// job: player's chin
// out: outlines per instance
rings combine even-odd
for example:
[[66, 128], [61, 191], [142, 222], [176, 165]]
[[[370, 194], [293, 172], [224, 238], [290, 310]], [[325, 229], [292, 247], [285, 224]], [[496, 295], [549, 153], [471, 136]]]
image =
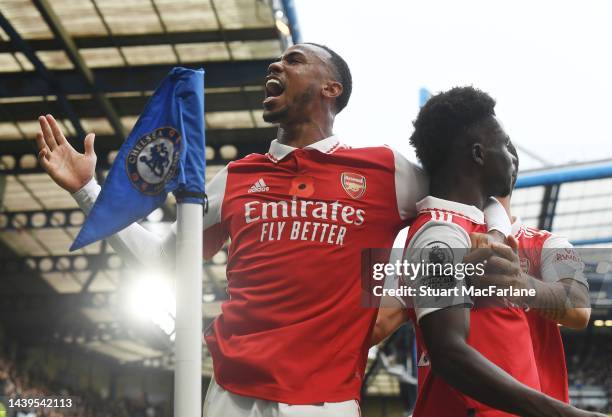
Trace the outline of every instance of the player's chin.
[[496, 196], [505, 197], [509, 195], [512, 189], [511, 183], [507, 183], [509, 184], [505, 184], [499, 187], [499, 189], [496, 194], [492, 194]]
[[280, 108], [282, 109], [272, 110], [264, 110], [263, 115], [263, 120], [268, 123], [279, 123], [283, 122], [286, 118], [288, 112], [286, 108]]
[[487, 195], [494, 196], [505, 197], [509, 195], [511, 191], [511, 182], [509, 178], [507, 181], [503, 180], [499, 181], [502, 178], [498, 178], [498, 181], [495, 181], [489, 182], [487, 189]]

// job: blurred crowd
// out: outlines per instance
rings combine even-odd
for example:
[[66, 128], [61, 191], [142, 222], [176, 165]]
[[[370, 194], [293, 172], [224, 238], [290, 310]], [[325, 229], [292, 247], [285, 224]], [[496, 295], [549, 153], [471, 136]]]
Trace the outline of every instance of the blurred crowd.
[[[19, 369], [14, 362], [0, 355], [0, 395], [3, 399], [0, 409], [0, 416], [13, 417], [164, 417], [162, 407], [148, 404], [143, 400], [130, 401], [125, 399], [113, 400], [103, 398], [95, 392], [87, 390], [83, 391], [72, 389], [47, 381], [40, 375], [35, 376]], [[9, 407], [8, 399], [30, 398], [34, 399], [46, 397], [71, 397], [73, 406], [69, 408], [53, 408], [19, 409]]]
[[585, 338], [566, 337], [564, 340], [568, 370], [569, 387], [579, 390], [590, 389], [594, 387], [603, 389], [608, 400], [607, 410], [606, 408], [597, 411], [612, 413], [612, 335], [599, 335], [591, 341]]
[[[0, 404], [0, 416], [13, 417], [165, 417], [162, 406], [149, 404], [144, 399], [136, 400], [104, 398], [92, 390], [76, 390], [48, 380], [42, 374], [26, 372], [18, 367], [15, 362], [0, 354], [0, 397], [4, 397]], [[568, 369], [569, 384], [572, 389], [583, 390], [595, 387], [603, 389], [608, 400], [607, 407], [596, 407], [597, 411], [612, 413], [612, 335], [598, 335], [596, 341], [584, 338], [564, 337]], [[42, 398], [44, 397], [70, 397], [73, 401], [72, 408], [41, 408], [29, 410], [20, 410], [8, 408], [7, 398]], [[408, 398], [413, 400], [413, 396], [402, 393]], [[408, 348], [404, 346], [402, 351], [407, 352]], [[398, 338], [402, 340], [410, 338]]]

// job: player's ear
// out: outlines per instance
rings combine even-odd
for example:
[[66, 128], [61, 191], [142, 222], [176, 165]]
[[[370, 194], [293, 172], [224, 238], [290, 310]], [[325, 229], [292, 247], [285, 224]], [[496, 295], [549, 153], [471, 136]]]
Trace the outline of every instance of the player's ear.
[[482, 144], [478, 142], [476, 142], [471, 145], [471, 152], [472, 160], [477, 164], [482, 166], [484, 163], [485, 156], [484, 155], [484, 148]]
[[343, 87], [341, 83], [337, 81], [331, 80], [329, 81], [328, 81], [323, 85], [322, 94], [326, 97], [335, 99], [341, 95], [343, 91]]

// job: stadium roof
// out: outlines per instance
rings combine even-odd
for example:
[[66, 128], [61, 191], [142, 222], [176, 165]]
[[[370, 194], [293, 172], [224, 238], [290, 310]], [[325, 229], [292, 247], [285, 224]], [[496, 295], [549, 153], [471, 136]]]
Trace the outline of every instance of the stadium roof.
[[[92, 0], [76, 2], [71, 0], [0, 0], [0, 276], [0, 311], [5, 326], [27, 339], [60, 341], [77, 344], [124, 362], [141, 361], [156, 358], [168, 366], [169, 336], [153, 326], [139, 333], [125, 323], [119, 310], [120, 290], [125, 280], [123, 263], [106, 243], [97, 243], [70, 254], [68, 249], [84, 219], [72, 198], [52, 182], [37, 164], [34, 137], [38, 129], [38, 115], [54, 113], [75, 148], [80, 149], [85, 132], [96, 131], [97, 177], [102, 181], [121, 144], [157, 85], [173, 66], [204, 67], [206, 72], [207, 179], [227, 162], [253, 152], [264, 152], [277, 130], [262, 121], [263, 77], [269, 63], [299, 36], [290, 2], [255, 0]], [[227, 255], [222, 251], [206, 268], [205, 290], [222, 298], [225, 291], [224, 265]], [[174, 214], [171, 197], [167, 206], [152, 215], [146, 227], [161, 229]], [[206, 316], [211, 317], [219, 311], [219, 302], [206, 303]]]
[[512, 213], [520, 217], [528, 225], [551, 231], [566, 237], [578, 248], [585, 264], [585, 273], [589, 281], [593, 318], [609, 318], [612, 310], [612, 252], [608, 248], [612, 248], [612, 161], [606, 160], [522, 172], [517, 182], [517, 188], [512, 195]]
[[517, 189], [512, 196], [513, 211], [528, 224], [567, 236], [575, 245], [586, 246], [612, 244], [612, 160], [605, 160], [522, 172], [517, 183]]

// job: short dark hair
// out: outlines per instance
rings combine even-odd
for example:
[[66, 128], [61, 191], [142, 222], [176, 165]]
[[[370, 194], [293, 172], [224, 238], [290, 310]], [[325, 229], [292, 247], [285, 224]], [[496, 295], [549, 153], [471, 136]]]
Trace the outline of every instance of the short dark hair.
[[410, 138], [411, 145], [415, 148], [417, 156], [425, 169], [430, 174], [440, 168], [444, 167], [448, 157], [457, 141], [463, 138], [470, 128], [492, 116], [495, 116], [494, 108], [496, 103], [488, 94], [471, 86], [465, 87], [456, 87], [431, 97], [420, 110], [416, 119], [413, 123], [415, 129]]
[[347, 106], [352, 90], [352, 78], [350, 70], [345, 60], [338, 54], [327, 46], [315, 43], [306, 42], [306, 44], [315, 46], [325, 50], [331, 55], [331, 63], [336, 76], [343, 87], [343, 92], [336, 100], [336, 108], [338, 114]]

